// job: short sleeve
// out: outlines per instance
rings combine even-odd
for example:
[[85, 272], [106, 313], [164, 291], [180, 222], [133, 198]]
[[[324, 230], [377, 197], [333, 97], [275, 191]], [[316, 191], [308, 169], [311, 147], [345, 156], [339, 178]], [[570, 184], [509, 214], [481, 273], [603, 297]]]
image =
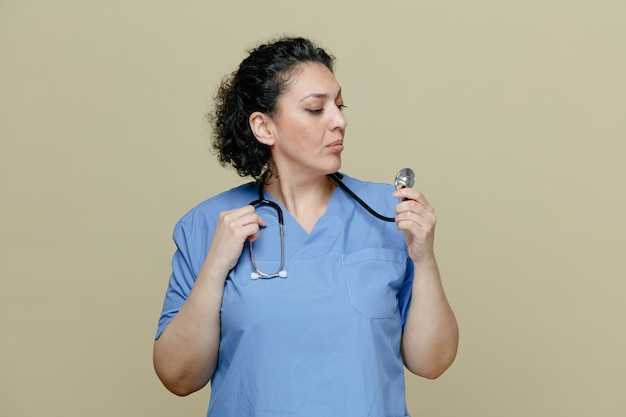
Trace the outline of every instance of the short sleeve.
[[398, 296], [398, 300], [400, 311], [402, 323], [402, 328], [404, 331], [404, 325], [405, 325], [411, 301], [412, 295], [412, 287], [414, 274], [414, 270], [413, 263], [411, 259], [407, 257], [406, 274], [405, 279], [399, 292]]
[[176, 225], [174, 229], [173, 238], [176, 245], [176, 250], [172, 259], [172, 272], [169, 281], [155, 339], [158, 339], [163, 331], [172, 319], [178, 312], [186, 300], [195, 282], [200, 266], [200, 261], [197, 253], [197, 249], [189, 229], [184, 222], [180, 221]]

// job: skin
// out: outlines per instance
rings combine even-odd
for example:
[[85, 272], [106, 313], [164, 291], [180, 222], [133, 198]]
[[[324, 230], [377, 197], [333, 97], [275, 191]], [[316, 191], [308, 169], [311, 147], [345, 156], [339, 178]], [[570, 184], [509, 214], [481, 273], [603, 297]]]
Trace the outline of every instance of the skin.
[[340, 87], [331, 71], [321, 64], [304, 64], [292, 81], [289, 88], [278, 100], [278, 112], [273, 118], [259, 112], [253, 113], [250, 118], [252, 130], [259, 141], [271, 147], [273, 163], [273, 171], [278, 174], [266, 185], [265, 190], [282, 203], [306, 230], [310, 232], [316, 221], [324, 212], [335, 186], [325, 175], [338, 171], [341, 165], [341, 155], [347, 122], [342, 112], [344, 106]]
[[[324, 212], [336, 185], [325, 176], [339, 170], [347, 121], [342, 112], [344, 106], [340, 87], [331, 71], [319, 63], [303, 64], [293, 75], [289, 87], [278, 99], [276, 113], [273, 117], [256, 111], [248, 120], [257, 140], [271, 147], [274, 175], [264, 190], [278, 200], [309, 233]], [[225, 281], [228, 273], [236, 264], [246, 240], [254, 240], [265, 223], [251, 205], [220, 213], [212, 243], [188, 299], [155, 343], [153, 356], [155, 371], [167, 389], [178, 395], [187, 395], [202, 388], [210, 381], [216, 368], [220, 334], [220, 309]], [[433, 250], [436, 219], [432, 208], [420, 191], [404, 188], [393, 194], [402, 201], [396, 206], [396, 222], [398, 229], [403, 231], [409, 253], [415, 268], [412, 303], [409, 309], [401, 346], [405, 366], [413, 373], [428, 378], [438, 378], [452, 363], [456, 355], [458, 340], [457, 322], [445, 296]]]
[[433, 249], [436, 220], [433, 209], [420, 191], [404, 188], [396, 191], [393, 196], [404, 200], [396, 206], [396, 222], [398, 229], [403, 231], [409, 255], [413, 262], [415, 275], [412, 290], [412, 299], [407, 318], [401, 344], [403, 359], [406, 367], [413, 373], [423, 377], [433, 379], [439, 377], [453, 362], [456, 356], [459, 336], [457, 321], [445, 295]]

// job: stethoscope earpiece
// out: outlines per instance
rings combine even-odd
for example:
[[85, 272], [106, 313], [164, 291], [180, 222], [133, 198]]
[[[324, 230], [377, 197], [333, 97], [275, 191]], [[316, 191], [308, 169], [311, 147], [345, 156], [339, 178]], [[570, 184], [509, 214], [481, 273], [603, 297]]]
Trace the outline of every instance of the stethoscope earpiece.
[[253, 281], [254, 280], [261, 278], [272, 278], [277, 277], [286, 278], [287, 276], [287, 271], [283, 270], [278, 271], [278, 273], [272, 274], [267, 274], [261, 273], [264, 275], [260, 275], [260, 274], [256, 272], [252, 272], [250, 277]]

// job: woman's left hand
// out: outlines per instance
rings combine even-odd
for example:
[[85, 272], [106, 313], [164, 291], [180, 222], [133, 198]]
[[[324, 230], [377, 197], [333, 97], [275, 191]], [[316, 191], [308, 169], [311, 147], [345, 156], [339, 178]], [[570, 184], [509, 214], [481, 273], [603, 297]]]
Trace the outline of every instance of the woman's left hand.
[[416, 263], [428, 259], [434, 258], [434, 234], [436, 222], [434, 211], [425, 197], [421, 192], [410, 188], [401, 188], [393, 193], [393, 196], [403, 200], [395, 206], [396, 214], [396, 223], [398, 229], [404, 231], [404, 235], [407, 245], [409, 257]]
[[405, 365], [413, 373], [428, 378], [437, 378], [453, 363], [458, 347], [458, 324], [444, 292], [434, 252], [434, 233], [436, 221], [433, 209], [421, 192], [408, 188], [403, 188], [393, 193], [394, 197], [403, 199], [396, 206], [396, 220], [397, 228], [403, 231], [409, 255], [414, 264], [414, 277], [412, 285], [412, 296], [402, 337], [402, 354]]

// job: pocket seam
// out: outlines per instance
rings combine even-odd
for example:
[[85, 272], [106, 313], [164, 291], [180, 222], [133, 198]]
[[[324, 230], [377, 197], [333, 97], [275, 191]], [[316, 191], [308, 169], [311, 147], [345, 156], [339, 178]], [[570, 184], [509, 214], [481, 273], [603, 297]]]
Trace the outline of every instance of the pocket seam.
[[[365, 262], [372, 261], [383, 261], [395, 266], [390, 269], [389, 274], [395, 275], [390, 277], [387, 274], [384, 284], [378, 288], [359, 286], [359, 283], [354, 281], [355, 276], [355, 272], [346, 272], [344, 276], [347, 288], [351, 306], [360, 314], [367, 319], [392, 319], [397, 309], [397, 292], [390, 288], [393, 282], [404, 279], [404, 275], [399, 268], [406, 263], [406, 256], [404, 251], [396, 249], [378, 248], [368, 248], [349, 254], [345, 254], [341, 257], [344, 268], [348, 266], [355, 265]], [[381, 290], [381, 295], [373, 298], [370, 293], [375, 290]], [[358, 291], [363, 291], [364, 296], [359, 298]], [[373, 300], [377, 301], [375, 304], [370, 302]], [[360, 269], [367, 270], [366, 266]]]

